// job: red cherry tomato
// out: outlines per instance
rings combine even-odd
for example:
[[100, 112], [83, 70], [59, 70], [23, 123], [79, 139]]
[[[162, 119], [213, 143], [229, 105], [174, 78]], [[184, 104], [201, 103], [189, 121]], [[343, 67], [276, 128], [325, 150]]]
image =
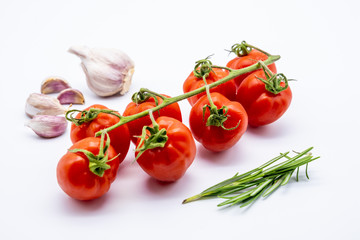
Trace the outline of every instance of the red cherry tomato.
[[[67, 152], [60, 160], [57, 166], [57, 181], [62, 190], [71, 197], [80, 200], [89, 200], [97, 198], [105, 194], [109, 190], [111, 183], [115, 180], [120, 162], [115, 149], [110, 145], [107, 150], [108, 159], [114, 159], [106, 163], [110, 166], [110, 169], [105, 170], [104, 175], [101, 177], [90, 171], [89, 166], [89, 159], [81, 152], [72, 153], [74, 152]], [[100, 143], [101, 143], [100, 138], [90, 137], [77, 142], [69, 149], [84, 149], [96, 155], [99, 153]]]
[[[272, 123], [281, 117], [285, 112], [288, 108], [291, 102], [292, 98], [292, 93], [289, 86], [284, 90], [277, 94], [274, 94], [265, 89], [265, 84], [260, 80], [256, 78], [258, 77], [264, 79], [266, 79], [265, 75], [263, 70], [259, 70], [246, 77], [239, 87], [237, 93], [237, 101], [241, 103], [247, 112], [249, 120], [249, 125], [256, 127], [261, 126]], [[285, 86], [282, 81], [281, 86]]]
[[[97, 132], [101, 130], [109, 127], [115, 124], [119, 121], [119, 117], [106, 113], [99, 113], [97, 117], [93, 120], [89, 122], [84, 123], [78, 126], [73, 123], [71, 126], [71, 131], [70, 135], [72, 143], [74, 143], [82, 139], [89, 137], [94, 137]], [[123, 125], [109, 132], [110, 140], [111, 140], [111, 144], [114, 148], [120, 155], [119, 156], [120, 162], [122, 162], [126, 156], [130, 145], [130, 136], [129, 131], [127, 125]], [[85, 110], [89, 110], [90, 108], [101, 109], [109, 109], [104, 106], [99, 104], [95, 104], [85, 109]], [[81, 114], [82, 113], [78, 113], [76, 118], [80, 118]]]
[[[232, 69], [241, 69], [252, 65], [259, 61], [264, 61], [268, 59], [267, 55], [255, 49], [252, 49], [248, 55], [237, 57], [231, 60], [227, 63], [227, 67], [231, 68]], [[253, 72], [248, 72], [250, 73], [246, 73], [234, 78], [237, 87], [239, 87], [242, 81]], [[276, 68], [275, 63], [268, 65], [268, 68], [274, 73], [276, 73]]]
[[228, 110], [227, 115], [226, 113], [227, 119], [223, 124], [224, 127], [228, 129], [235, 128], [231, 130], [227, 130], [219, 126], [206, 126], [207, 119], [209, 119], [210, 111], [207, 107], [204, 117], [203, 114], [203, 107], [210, 104], [207, 95], [202, 96], [191, 109], [189, 121], [191, 130], [195, 139], [201, 143], [206, 149], [216, 152], [227, 150], [237, 143], [246, 130], [247, 129], [248, 121], [247, 113], [240, 103], [235, 101], [231, 101], [219, 93], [211, 93], [211, 98], [215, 106], [219, 109], [224, 106], [227, 106]]
[[[142, 132], [143, 126], [151, 125], [151, 120], [149, 116], [145, 116], [143, 117], [127, 123], [132, 141], [135, 145], [138, 139], [136, 136], [141, 136]], [[147, 100], [139, 104], [132, 102], [128, 104], [122, 116], [127, 116], [136, 114], [141, 112], [152, 108], [156, 106], [156, 103], [153, 97], [151, 97]], [[178, 103], [174, 103], [169, 105], [164, 108], [160, 109], [160, 116], [166, 116], [174, 118], [182, 122], [182, 117], [180, 108]], [[154, 111], [153, 115], [155, 119], [159, 117], [159, 111]], [[163, 100], [159, 97], [156, 97], [159, 105]], [[170, 97], [166, 95], [162, 94], [164, 97]]]
[[[236, 96], [236, 86], [234, 81], [233, 79], [210, 89], [210, 92], [218, 92], [225, 96], [226, 97], [231, 100], [235, 100]], [[185, 81], [183, 85], [183, 89], [184, 93], [186, 93], [197, 89], [204, 86], [205, 84], [203, 79], [202, 78], [198, 78], [194, 75], [193, 71]], [[213, 71], [208, 74], [210, 75], [206, 78], [207, 84], [210, 84], [219, 80], [227, 76], [230, 73], [226, 70], [225, 70], [217, 68], [212, 68]], [[196, 95], [192, 97], [188, 98], [188, 100], [192, 107], [195, 103], [196, 103], [198, 99], [205, 95], [205, 91], [201, 93]]]
[[[167, 117], [160, 117], [156, 120], [160, 130], [165, 128], [168, 139], [164, 146], [146, 150], [137, 160], [138, 163], [143, 170], [152, 177], [160, 181], [171, 182], [175, 181], [181, 178], [192, 163], [195, 157], [196, 151], [196, 145], [190, 130], [181, 122], [173, 118]], [[137, 148], [141, 147], [140, 143], [140, 139], [138, 139]], [[136, 156], [140, 153], [136, 151]]]

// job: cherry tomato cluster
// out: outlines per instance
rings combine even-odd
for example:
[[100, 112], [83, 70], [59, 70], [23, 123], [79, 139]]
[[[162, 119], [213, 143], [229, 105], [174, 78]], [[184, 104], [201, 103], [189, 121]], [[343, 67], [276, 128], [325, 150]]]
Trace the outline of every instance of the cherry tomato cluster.
[[[109, 190], [111, 183], [115, 180], [119, 164], [123, 161], [129, 150], [130, 142], [136, 145], [135, 158], [140, 167], [150, 176], [160, 181], [172, 182], [181, 178], [194, 160], [196, 152], [195, 139], [209, 150], [215, 152], [227, 150], [235, 145], [250, 126], [257, 127], [272, 123], [281, 117], [290, 105], [292, 94], [286, 78], [281, 74], [276, 74], [276, 67], [274, 63], [267, 66], [262, 63], [269, 55], [247, 45], [235, 46], [231, 49], [239, 56], [229, 61], [226, 67], [213, 67], [209, 64], [203, 69], [199, 63], [184, 82], [183, 91], [187, 93], [205, 86], [206, 91], [187, 98], [191, 106], [189, 121], [189, 128], [182, 123], [182, 116], [179, 104], [175, 102], [155, 111], [151, 110], [171, 97], [164, 94], [138, 92], [133, 95], [132, 101], [127, 106], [122, 116], [117, 112], [102, 105], [93, 105], [79, 112], [75, 118], [68, 119], [72, 121], [71, 132], [71, 140], [74, 144], [60, 160], [57, 169], [57, 176], [58, 182], [63, 191], [73, 198], [81, 200], [88, 200], [100, 197]], [[245, 68], [259, 62], [263, 64], [261, 69], [241, 75], [212, 88], [206, 86], [227, 77], [232, 70]], [[118, 123], [121, 119], [143, 113], [148, 110], [150, 115], [144, 115], [117, 127], [109, 132], [103, 132], [101, 136], [95, 137], [97, 133]]]
[[88, 119], [80, 123], [72, 123], [70, 137], [73, 144], [70, 149], [60, 160], [57, 167], [57, 178], [59, 186], [63, 189], [63, 191], [73, 198], [81, 200], [89, 200], [97, 198], [106, 193], [109, 189], [111, 184], [115, 179], [119, 165], [124, 159], [128, 151], [130, 144], [130, 134], [127, 126], [123, 125], [110, 132], [107, 136], [107, 142], [104, 141], [105, 135], [102, 139], [95, 136], [96, 132], [113, 125], [118, 122], [117, 112], [111, 112], [112, 114], [89, 110], [110, 110], [102, 105], [97, 104], [89, 107], [77, 114], [76, 119], [80, 119], [84, 118], [83, 114], [87, 114]]
[[[137, 162], [144, 171], [157, 180], [170, 182], [175, 181], [183, 176], [195, 158], [196, 148], [195, 142], [189, 129], [182, 122], [181, 110], [177, 102], [161, 109], [159, 112], [154, 112], [152, 117], [157, 120], [153, 123], [149, 116], [145, 116], [118, 127], [109, 132], [107, 136], [108, 142], [106, 146], [105, 142], [105, 138], [95, 137], [96, 133], [107, 128], [112, 126], [118, 122], [121, 116], [118, 112], [109, 109], [103, 105], [95, 104], [79, 112], [73, 120], [71, 127], [70, 137], [73, 145], [69, 150], [60, 160], [57, 167], [57, 177], [59, 185], [67, 195], [78, 200], [89, 200], [97, 198], [105, 194], [109, 189], [111, 184], [115, 179], [119, 165], [124, 159], [128, 152], [131, 140], [139, 149], [146, 144], [146, 140], [151, 135], [147, 133], [144, 138], [140, 138], [145, 126], [151, 129], [155, 123], [158, 125], [158, 131], [164, 130], [166, 140], [164, 146], [148, 149], [144, 152], [136, 151]], [[154, 96], [154, 98], [148, 98], [140, 103], [136, 103], [132, 102], [128, 104], [123, 116], [133, 115], [152, 108], [162, 102], [162, 98]], [[98, 168], [92, 169], [94, 165]], [[163, 95], [165, 98], [170, 96]]]

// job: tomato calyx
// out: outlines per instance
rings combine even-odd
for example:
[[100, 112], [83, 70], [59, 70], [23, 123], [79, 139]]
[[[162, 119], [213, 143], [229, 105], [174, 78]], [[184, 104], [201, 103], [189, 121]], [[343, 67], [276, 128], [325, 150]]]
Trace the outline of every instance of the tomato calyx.
[[[65, 116], [67, 120], [73, 123], [77, 126], [79, 126], [85, 123], [90, 122], [95, 119], [97, 118], [100, 113], [105, 113], [114, 115], [120, 118], [122, 117], [120, 115], [116, 113], [116, 111], [108, 109], [103, 109], [91, 108], [88, 110], [82, 110], [82, 111], [75, 109], [70, 110], [66, 112]], [[78, 115], [76, 114], [80, 112], [81, 114], [80, 118], [77, 118], [72, 115]]]
[[156, 122], [153, 116], [152, 111], [149, 111], [149, 115], [152, 121], [152, 123], [153, 127], [148, 126], [144, 126], [142, 130], [142, 135], [138, 137], [141, 139], [135, 151], [139, 152], [140, 153], [136, 156], [135, 161], [147, 150], [150, 149], [159, 148], [157, 147], [163, 148], [165, 145], [168, 139], [166, 129], [159, 129], [159, 125]]
[[155, 104], [158, 105], [158, 102], [157, 97], [161, 98], [163, 100], [167, 99], [168, 97], [165, 96], [156, 92], [150, 90], [146, 88], [141, 88], [139, 91], [134, 93], [131, 98], [133, 102], [139, 104], [144, 102], [148, 100], [151, 97], [155, 99], [153, 100], [157, 103]]
[[227, 115], [228, 109], [226, 106], [222, 106], [219, 110], [217, 107], [214, 103], [211, 97], [210, 90], [209, 86], [206, 79], [212, 70], [212, 62], [208, 59], [210, 56], [202, 60], [197, 61], [194, 70], [194, 75], [199, 78], [203, 79], [205, 85], [206, 93], [209, 103], [209, 105], [204, 105], [203, 108], [203, 119], [205, 119], [205, 113], [207, 108], [208, 108], [210, 112], [210, 116], [208, 118], [206, 122], [206, 126], [212, 126], [221, 127], [226, 130], [232, 130], [238, 127], [240, 123], [240, 120], [236, 127], [234, 127], [229, 129], [224, 126], [224, 123], [227, 119]]
[[226, 50], [230, 53], [234, 53], [239, 57], [246, 56], [253, 50], [251, 49], [255, 49], [263, 53], [268, 56], [270, 56], [272, 55], [268, 53], [263, 50], [256, 47], [247, 43], [246, 41], [242, 41], [239, 45], [239, 43], [232, 45], [231, 50]]
[[212, 72], [212, 62], [208, 59], [212, 56], [210, 55], [204, 59], [196, 61], [194, 69], [194, 76], [198, 78], [205, 78], [209, 76], [210, 72]]
[[139, 104], [144, 102], [148, 100], [151, 96], [148, 94], [144, 93], [140, 91], [139, 92], [135, 92], [132, 96], [131, 99], [134, 103]]
[[254, 76], [265, 84], [265, 89], [270, 92], [276, 95], [285, 90], [288, 88], [288, 81], [287, 77], [283, 74], [281, 73], [273, 74], [269, 68], [261, 61], [259, 61], [259, 63], [261, 66], [264, 72], [266, 79], [261, 78], [256, 76]]
[[237, 128], [240, 124], [240, 120], [238, 123], [235, 127], [230, 128], [226, 128], [224, 125], [224, 123], [228, 118], [227, 114], [228, 112], [228, 107], [226, 106], [222, 106], [219, 110], [216, 106], [204, 105], [203, 108], [203, 120], [205, 120], [205, 113], [207, 108], [208, 110], [209, 108], [210, 114], [206, 121], [206, 126], [214, 126], [223, 128], [225, 130], [233, 130]]
[[237, 43], [233, 45], [232, 44], [231, 50], [228, 50], [230, 54], [232, 52], [234, 53], [239, 57], [248, 55], [251, 52], [252, 48], [251, 48], [248, 46], [247, 46], [245, 41], [242, 41], [242, 43]]
[[151, 91], [150, 90], [145, 88], [141, 88], [139, 91], [134, 93], [131, 98], [134, 103], [139, 104], [140, 104], [146, 101], [150, 98], [153, 97], [157, 107], [158, 104], [158, 100], [157, 97], [159, 97], [163, 100], [165, 100], [167, 97], [164, 96], [155, 92]]
[[[110, 138], [108, 134], [109, 133], [103, 132], [101, 136], [99, 152], [98, 155], [96, 155], [89, 151], [82, 149], [70, 149], [67, 151], [75, 153], [81, 152], [82, 153], [88, 158], [89, 162], [89, 170], [96, 175], [100, 177], [103, 177], [105, 171], [111, 168], [109, 164], [106, 164], [117, 157], [118, 157], [118, 155], [111, 159], [108, 159], [108, 155], [107, 150], [109, 148], [110, 144]], [[105, 138], [105, 134], [106, 136], [106, 141], [104, 145]]]
[[[137, 104], [137, 105], [147, 101], [148, 99], [152, 97], [154, 100], [156, 106], [160, 105], [159, 104], [159, 102], [158, 97], [162, 99], [163, 101], [168, 97], [166, 97], [162, 95], [145, 88], [141, 88], [139, 92], [135, 92], [132, 96], [131, 98], [133, 102]], [[160, 117], [160, 110], [158, 110], [158, 113]]]

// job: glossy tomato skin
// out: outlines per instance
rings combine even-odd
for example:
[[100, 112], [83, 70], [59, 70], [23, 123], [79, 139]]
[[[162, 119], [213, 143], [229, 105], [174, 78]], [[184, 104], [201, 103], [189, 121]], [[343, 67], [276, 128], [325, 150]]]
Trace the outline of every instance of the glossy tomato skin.
[[209, 108], [206, 110], [204, 118], [203, 115], [203, 105], [210, 105], [206, 95], [200, 98], [191, 110], [189, 120], [191, 130], [195, 139], [203, 145], [207, 149], [211, 151], [218, 152], [226, 150], [235, 145], [246, 131], [248, 124], [248, 117], [246, 112], [242, 105], [238, 102], [229, 100], [219, 93], [211, 93], [211, 99], [217, 107], [219, 109], [224, 106], [228, 107], [227, 119], [224, 123], [224, 127], [229, 129], [235, 127], [239, 123], [238, 127], [232, 130], [226, 130], [221, 127], [213, 126], [206, 126], [206, 122], [210, 114]]
[[[218, 92], [225, 96], [226, 97], [231, 100], [235, 100], [236, 96], [236, 87], [235, 83], [233, 79], [232, 79], [228, 81], [215, 87], [210, 89], [210, 92]], [[195, 77], [193, 72], [191, 72], [191, 73], [185, 81], [183, 85], [183, 89], [184, 93], [186, 93], [197, 89], [204, 86], [205, 84], [203, 79]], [[207, 84], [210, 84], [219, 80], [227, 76], [230, 73], [226, 70], [225, 70], [217, 68], [213, 68], [213, 70], [206, 79], [207, 80]], [[203, 92], [201, 93], [191, 97], [187, 99], [192, 107], [197, 101], [197, 100], [207, 93]]]
[[[175, 119], [168, 117], [159, 117], [156, 121], [161, 129], [165, 128], [167, 132], [168, 140], [163, 148], [160, 147], [146, 150], [137, 160], [138, 163], [143, 170], [152, 177], [160, 181], [169, 182], [173, 182], [181, 178], [192, 163], [195, 157], [196, 151], [196, 145], [190, 130], [181, 122]], [[140, 145], [140, 138], [136, 144]], [[134, 154], [137, 155], [138, 151]]]
[[[248, 55], [239, 57], [236, 57], [227, 63], [227, 67], [231, 68], [232, 69], [241, 69], [250, 66], [254, 64], [258, 61], [264, 61], [268, 59], [267, 55], [255, 49], [252, 49]], [[246, 73], [234, 78], [235, 83], [237, 87], [239, 87], [242, 81], [254, 71], [252, 72]], [[268, 68], [274, 73], [278, 72], [277, 71], [275, 64], [275, 63], [268, 65]]]
[[[72, 198], [80, 200], [90, 200], [98, 198], [105, 194], [109, 190], [111, 183], [115, 180], [120, 162], [115, 149], [110, 145], [107, 151], [109, 159], [115, 158], [107, 163], [112, 168], [105, 170], [103, 177], [97, 176], [89, 170], [89, 161], [85, 154], [80, 152], [75, 153], [67, 152], [60, 160], [57, 166], [57, 181], [62, 190]], [[75, 143], [70, 149], [82, 149], [87, 150], [96, 155], [99, 153], [100, 142], [100, 138], [91, 137], [85, 138]]]
[[237, 94], [237, 101], [241, 103], [247, 112], [249, 119], [249, 125], [255, 127], [266, 125], [271, 123], [275, 121], [281, 117], [285, 113], [289, 106], [291, 102], [292, 98], [292, 93], [290, 87], [287, 87], [287, 89], [275, 95], [265, 89], [265, 84], [260, 80], [255, 77], [266, 79], [265, 75], [263, 70], [258, 70], [250, 75], [243, 81], [238, 89]]
[[[135, 145], [138, 139], [136, 136], [141, 136], [143, 126], [151, 125], [151, 120], [149, 116], [145, 116], [143, 117], [127, 123], [132, 141]], [[151, 97], [147, 100], [139, 104], [132, 102], [128, 104], [122, 116], [128, 116], [133, 115], [152, 108], [156, 106], [155, 100]], [[182, 116], [179, 104], [177, 102], [167, 106], [166, 107], [152, 113], [155, 119], [159, 118], [159, 112], [160, 110], [160, 116], [166, 116], [174, 118], [182, 122]], [[157, 96], [158, 104], [162, 103], [162, 99]], [[170, 97], [164, 94], [162, 95], [166, 97]]]
[[[119, 121], [118, 117], [110, 114], [104, 113], [100, 113], [95, 119], [90, 122], [85, 123], [79, 126], [77, 126], [74, 124], [71, 125], [71, 130], [70, 135], [72, 143], [76, 143], [78, 141], [88, 137], [94, 137], [96, 132], [109, 127], [115, 124]], [[123, 125], [109, 132], [110, 140], [111, 140], [111, 144], [114, 148], [119, 154], [119, 158], [121, 163], [124, 159], [129, 149], [130, 143], [130, 134], [127, 125]], [[108, 109], [107, 107], [99, 104], [95, 104], [88, 107], [84, 110], [89, 110], [90, 108], [103, 109]], [[78, 118], [81, 116], [81, 112], [75, 117]]]

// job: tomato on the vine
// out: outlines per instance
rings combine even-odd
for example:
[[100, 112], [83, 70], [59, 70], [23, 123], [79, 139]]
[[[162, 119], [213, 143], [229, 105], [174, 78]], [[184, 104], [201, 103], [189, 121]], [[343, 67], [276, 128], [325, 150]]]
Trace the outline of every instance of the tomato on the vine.
[[[235, 83], [233, 79], [210, 89], [210, 92], [216, 92], [220, 93], [226, 97], [231, 100], [235, 100], [236, 96], [236, 87]], [[186, 93], [197, 89], [204, 86], [205, 84], [203, 78], [199, 78], [194, 75], [194, 72], [191, 72], [191, 73], [185, 81], [184, 80], [183, 89], [184, 93]], [[212, 70], [206, 78], [207, 85], [208, 84], [210, 84], [219, 80], [227, 76], [230, 73], [226, 70], [225, 70], [217, 68], [212, 68]], [[205, 91], [201, 93], [196, 95], [189, 98], [188, 99], [188, 100], [192, 107], [198, 100], [200, 98], [204, 95], [205, 95]]]
[[[107, 158], [102, 162], [96, 163], [97, 159], [90, 161], [88, 157], [85, 153], [80, 151], [71, 152], [79, 149], [87, 151], [95, 155], [99, 154], [101, 143], [101, 139], [96, 137], [89, 137], [81, 140], [72, 145], [67, 153], [59, 160], [57, 167], [57, 181], [62, 190], [71, 197], [80, 200], [89, 200], [97, 198], [105, 194], [109, 190], [111, 183], [115, 180], [120, 162], [116, 151], [111, 145], [107, 146], [106, 152]], [[107, 166], [103, 167], [105, 163]]]
[[[80, 140], [89, 137], [94, 137], [97, 132], [101, 130], [109, 127], [117, 123], [120, 119], [116, 116], [108, 113], [99, 113], [97, 117], [89, 122], [86, 122], [78, 126], [73, 123], [72, 122], [70, 135], [72, 143], [75, 143]], [[109, 132], [109, 135], [111, 140], [111, 144], [118, 153], [120, 161], [121, 163], [124, 159], [129, 149], [130, 143], [130, 136], [129, 131], [127, 125], [122, 125]], [[99, 104], [95, 104], [88, 107], [84, 110], [88, 110], [92, 108], [99, 109], [110, 110], [104, 106]], [[75, 118], [81, 118], [81, 112], [79, 112]], [[118, 115], [120, 113], [114, 112]]]
[[[215, 106], [216, 106], [222, 117], [222, 121], [216, 126], [207, 124], [210, 114], [210, 105], [207, 95], [202, 96], [191, 109], [189, 120], [191, 130], [195, 139], [201, 143], [206, 149], [216, 152], [227, 150], [237, 143], [246, 130], [248, 125], [248, 119], [246, 111], [239, 102], [231, 101], [222, 95], [214, 92], [210, 94], [212, 100]], [[206, 110], [203, 113], [204, 105]], [[218, 119], [218, 116], [214, 116]]]
[[[144, 171], [152, 177], [160, 181], [171, 182], [175, 181], [181, 178], [192, 163], [195, 157], [196, 151], [196, 145], [190, 130], [181, 122], [173, 118], [167, 117], [160, 117], [155, 120], [159, 127], [160, 131], [164, 129], [167, 137], [164, 147], [157, 147], [150, 149], [148, 149], [143, 152], [136, 151], [134, 156], [138, 157], [137, 162]], [[144, 146], [142, 139], [138, 139], [137, 146], [137, 150]], [[145, 139], [150, 138], [146, 134]]]
[[[268, 59], [267, 55], [255, 49], [252, 49], [247, 55], [236, 57], [228, 62], [226, 66], [232, 69], [241, 69], [252, 65], [258, 62], [259, 61], [263, 61]], [[237, 87], [239, 87], [242, 81], [253, 72], [249, 72], [238, 76], [234, 78], [235, 83]], [[276, 73], [276, 67], [274, 62], [267, 67], [274, 73]]]
[[[130, 116], [155, 107], [163, 102], [162, 98], [156, 96], [157, 102], [155, 102], [155, 98], [151, 97], [144, 101], [140, 103], [130, 102], [127, 106], [122, 116]], [[142, 133], [143, 126], [151, 125], [151, 120], [149, 116], [145, 116], [129, 122], [127, 124], [130, 134], [131, 140], [135, 145], [139, 137]], [[155, 119], [161, 116], [166, 116], [174, 118], [182, 122], [182, 117], [180, 107], [178, 103], [173, 103], [163, 108], [158, 111], [153, 112], [153, 114]], [[162, 94], [165, 97], [169, 97], [168, 95]]]
[[286, 87], [284, 82], [280, 82], [279, 86], [284, 89], [278, 93], [275, 94], [267, 90], [264, 82], [258, 78], [267, 79], [263, 70], [258, 70], [253, 73], [243, 80], [237, 91], [237, 101], [241, 103], [247, 112], [249, 120], [249, 125], [254, 127], [266, 125], [271, 123], [275, 121], [281, 117], [285, 112], [288, 108], [291, 102], [292, 98], [292, 93], [289, 86]]

